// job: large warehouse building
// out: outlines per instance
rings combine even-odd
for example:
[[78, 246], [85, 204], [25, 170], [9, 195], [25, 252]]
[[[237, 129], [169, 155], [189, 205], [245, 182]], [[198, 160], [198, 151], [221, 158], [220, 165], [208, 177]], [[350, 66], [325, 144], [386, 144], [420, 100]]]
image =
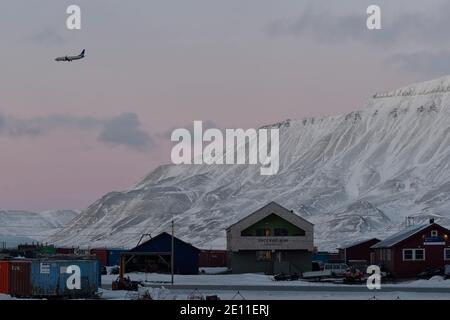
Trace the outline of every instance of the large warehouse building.
[[[165, 231], [157, 236], [141, 244], [127, 252], [122, 254], [122, 265], [124, 273], [131, 272], [144, 272], [167, 273], [171, 273], [171, 260], [172, 236]], [[198, 274], [199, 262], [199, 256], [200, 250], [192, 245], [174, 237], [174, 274]]]
[[228, 264], [233, 273], [261, 273], [272, 274], [282, 273], [290, 274], [311, 271], [313, 246], [313, 224], [291, 211], [274, 202], [272, 202], [227, 228], [227, 238]]

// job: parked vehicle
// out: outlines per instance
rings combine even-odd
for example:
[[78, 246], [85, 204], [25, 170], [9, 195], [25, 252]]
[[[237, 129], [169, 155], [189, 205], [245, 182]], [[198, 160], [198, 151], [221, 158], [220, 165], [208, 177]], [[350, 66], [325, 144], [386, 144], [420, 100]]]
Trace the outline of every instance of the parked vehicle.
[[303, 276], [304, 279], [315, 279], [319, 280], [324, 278], [333, 277], [343, 277], [348, 268], [347, 264], [341, 263], [325, 263], [322, 270], [318, 271], [304, 272], [302, 276]]
[[450, 265], [445, 265], [444, 273], [444, 277], [445, 279], [449, 279], [450, 277]]
[[332, 277], [332, 273], [331, 270], [323, 270], [319, 271], [315, 271], [305, 272], [301, 275], [303, 279], [320, 280], [324, 278], [330, 278]]
[[114, 275], [118, 275], [120, 272], [120, 268], [117, 266], [113, 267], [112, 267], [110, 271], [111, 274]]
[[134, 291], [138, 291], [140, 282], [138, 281], [133, 281], [128, 277], [122, 278], [122, 280], [119, 276], [112, 284], [112, 290], [119, 290]]
[[344, 275], [344, 283], [360, 283], [362, 282], [364, 277], [364, 273], [360, 271], [360, 270], [356, 268], [351, 267], [349, 268], [348, 268]]
[[417, 279], [425, 279], [427, 280], [433, 277], [434, 276], [444, 276], [444, 268], [437, 268], [433, 269], [431, 268], [427, 268], [426, 270], [417, 274]]
[[107, 270], [106, 266], [101, 266], [101, 275], [107, 275]]
[[330, 270], [333, 276], [344, 276], [344, 275], [349, 267], [348, 266], [347, 264], [343, 263], [326, 263], [324, 266], [324, 270]]
[[276, 281], [292, 281], [299, 280], [300, 276], [296, 273], [290, 275], [282, 273], [274, 276], [273, 279]]
[[319, 271], [323, 270], [323, 267], [324, 263], [322, 261], [318, 260], [316, 261], [312, 261], [312, 271]]

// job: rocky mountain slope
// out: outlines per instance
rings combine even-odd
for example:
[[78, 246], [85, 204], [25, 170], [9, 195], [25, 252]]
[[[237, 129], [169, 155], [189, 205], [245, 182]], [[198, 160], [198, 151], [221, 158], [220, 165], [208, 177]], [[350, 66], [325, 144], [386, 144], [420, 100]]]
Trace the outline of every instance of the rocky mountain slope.
[[177, 236], [204, 248], [223, 248], [225, 244], [225, 228], [229, 225], [267, 203], [273, 200], [290, 209], [294, 210], [315, 224], [315, 243], [322, 249], [332, 249], [341, 244], [372, 236], [382, 237], [403, 227], [407, 216], [414, 216], [417, 221], [425, 221], [429, 216], [449, 226], [450, 212], [450, 76], [373, 96], [363, 109], [342, 115], [290, 120], [274, 125], [280, 128], [280, 170], [276, 176], [260, 176], [259, 165], [162, 165], [131, 189], [121, 192], [112, 192], [95, 202], [50, 240], [60, 244], [90, 246], [100, 245], [119, 246], [134, 246], [142, 233], [156, 234], [169, 228], [170, 220], [175, 219]]
[[57, 210], [42, 212], [35, 212], [12, 210], [0, 211], [0, 243], [9, 246], [14, 246], [20, 243], [30, 243], [34, 241], [44, 241], [49, 235], [54, 233], [59, 229], [65, 226], [74, 218], [79, 214], [79, 212], [68, 210]]

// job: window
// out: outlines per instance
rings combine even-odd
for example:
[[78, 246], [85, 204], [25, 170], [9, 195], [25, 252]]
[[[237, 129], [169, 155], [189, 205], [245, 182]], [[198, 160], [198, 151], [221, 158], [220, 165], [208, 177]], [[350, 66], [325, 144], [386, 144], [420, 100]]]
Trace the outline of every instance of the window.
[[450, 248], [444, 248], [444, 260], [450, 260]]
[[272, 252], [270, 251], [256, 251], [256, 260], [259, 261], [272, 261]]
[[409, 249], [404, 249], [403, 252], [403, 260], [413, 260], [413, 250]]
[[425, 250], [423, 249], [403, 249], [403, 260], [406, 261], [412, 261], [425, 260]]
[[415, 252], [415, 256], [414, 260], [424, 260], [424, 250], [422, 249], [416, 249]]
[[275, 228], [274, 231], [274, 235], [277, 236], [288, 236], [288, 230], [285, 228]]
[[431, 233], [431, 237], [438, 237], [438, 231], [436, 230], [432, 230]]
[[277, 251], [275, 254], [275, 258], [277, 262], [289, 261], [288, 258], [287, 253], [285, 252]]
[[257, 228], [255, 232], [256, 234], [256, 236], [263, 236], [265, 235], [264, 230], [263, 228]]

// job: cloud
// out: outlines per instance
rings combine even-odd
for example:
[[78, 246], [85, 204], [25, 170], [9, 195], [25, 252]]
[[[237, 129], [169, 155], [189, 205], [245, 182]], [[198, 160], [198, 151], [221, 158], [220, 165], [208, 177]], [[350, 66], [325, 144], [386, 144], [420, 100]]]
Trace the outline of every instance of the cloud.
[[114, 117], [104, 119], [93, 117], [81, 117], [57, 114], [44, 117], [37, 117], [24, 119], [0, 114], [0, 136], [15, 137], [35, 137], [42, 136], [50, 132], [61, 129], [71, 129], [99, 131], [98, 140], [106, 144], [116, 146], [124, 146], [134, 150], [143, 151], [147, 150], [154, 146], [152, 137], [142, 129], [137, 115], [133, 113], [124, 113]]
[[[169, 129], [159, 133], [156, 136], [159, 138], [164, 139], [168, 139], [170, 140], [172, 133], [175, 129], [182, 128], [184, 128], [188, 130], [191, 134], [193, 137], [193, 122], [192, 122], [180, 127], [175, 127], [169, 128]], [[204, 120], [202, 121], [203, 125], [203, 131], [204, 131], [211, 128], [216, 128], [220, 129], [221, 127], [213, 121], [211, 120]]]
[[64, 44], [66, 42], [62, 35], [53, 27], [45, 27], [45, 28], [31, 35], [29, 38], [30, 41], [40, 45], [47, 46], [60, 46]]
[[56, 129], [65, 128], [88, 129], [94, 129], [99, 128], [104, 124], [105, 120], [101, 120], [91, 117], [77, 117], [66, 115], [50, 115], [46, 117], [39, 117], [24, 119], [14, 117], [0, 114], [0, 134], [12, 137], [20, 137], [24, 136], [33, 137], [39, 136]]
[[[319, 9], [311, 4], [305, 9], [301, 16], [294, 18], [285, 18], [274, 20], [265, 27], [265, 31], [272, 36], [304, 36], [321, 43], [346, 43], [351, 42], [360, 43], [381, 44], [385, 46], [400, 46], [408, 43], [441, 45], [450, 41], [450, 35], [447, 31], [450, 18], [450, 3], [444, 1], [435, 12], [426, 12], [422, 10], [418, 12], [408, 12], [407, 9], [395, 16], [384, 14], [388, 10], [381, 6], [382, 30], [368, 30], [366, 26], [367, 14], [362, 10], [337, 16], [331, 9]], [[362, 9], [365, 6], [357, 6]]]
[[148, 133], [141, 129], [139, 120], [137, 115], [133, 113], [125, 113], [113, 118], [105, 123], [102, 131], [99, 136], [99, 140], [108, 144], [115, 145], [125, 145], [133, 149], [142, 150], [150, 148], [154, 146], [153, 140]]
[[320, 42], [338, 42], [361, 39], [365, 33], [365, 15], [351, 15], [339, 17], [333, 15], [327, 11], [320, 11], [309, 6], [300, 17], [296, 18], [277, 19], [266, 26], [265, 30], [269, 35], [276, 36], [308, 36]]
[[396, 67], [401, 71], [429, 76], [437, 76], [450, 73], [450, 34], [447, 30], [450, 19], [450, 1], [444, 1], [428, 10], [418, 9], [414, 10], [414, 6], [405, 6], [404, 10], [394, 15], [389, 9], [389, 5], [380, 5], [381, 11], [382, 30], [367, 30], [366, 25], [367, 17], [363, 3], [345, 14], [336, 14], [337, 10], [320, 8], [318, 4], [310, 2], [300, 16], [293, 18], [284, 18], [275, 20], [265, 26], [265, 30], [268, 35], [275, 37], [291, 36], [308, 39], [318, 43], [331, 45], [342, 44], [361, 44], [368, 45], [379, 53], [386, 65]]
[[450, 51], [443, 50], [438, 52], [424, 51], [420, 51], [412, 53], [405, 53], [393, 55], [386, 60], [389, 63], [404, 71], [411, 73], [415, 73], [428, 76], [437, 76], [450, 74]]

